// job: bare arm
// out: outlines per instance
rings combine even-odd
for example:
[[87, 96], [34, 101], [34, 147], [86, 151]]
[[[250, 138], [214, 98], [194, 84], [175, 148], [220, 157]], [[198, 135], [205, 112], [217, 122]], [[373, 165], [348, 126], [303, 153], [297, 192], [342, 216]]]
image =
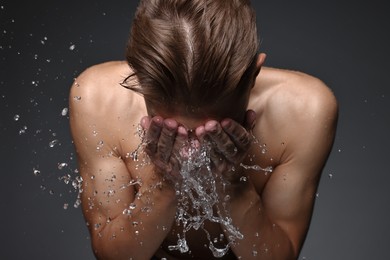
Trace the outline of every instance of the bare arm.
[[[284, 136], [285, 147], [280, 164], [275, 168], [262, 193], [258, 193], [252, 183], [242, 184], [241, 192], [232, 194], [230, 204], [233, 223], [245, 237], [232, 248], [237, 257], [244, 259], [297, 259], [308, 229], [312, 213], [319, 178], [332, 146], [335, 132], [337, 115], [337, 104], [332, 94], [324, 86], [320, 86], [311, 93], [307, 99], [297, 105], [288, 97], [283, 97], [282, 103], [276, 101], [276, 107], [270, 107], [274, 113], [270, 116], [277, 119], [281, 124], [270, 126], [268, 120], [262, 120], [267, 124], [262, 123], [257, 129], [268, 131], [275, 135], [275, 128], [279, 131], [278, 136]], [[293, 107], [289, 106], [288, 114], [280, 109], [281, 104], [287, 102], [293, 102]]]
[[[72, 87], [70, 95], [70, 118], [71, 130], [77, 152], [80, 173], [83, 179], [82, 207], [91, 235], [94, 252], [98, 259], [150, 259], [163, 241], [170, 229], [174, 219], [176, 204], [175, 195], [173, 189], [163, 181], [161, 177], [153, 171], [152, 166], [145, 166], [138, 175], [139, 179], [133, 178], [129, 168], [120, 155], [120, 144], [117, 144], [118, 132], [117, 117], [105, 111], [109, 104], [105, 104], [104, 98], [96, 92], [94, 83], [89, 76], [84, 74], [77, 79], [78, 84]], [[105, 142], [99, 147], [100, 140]], [[132, 185], [139, 180], [140, 184]], [[99, 138], [94, 135], [97, 131]]]

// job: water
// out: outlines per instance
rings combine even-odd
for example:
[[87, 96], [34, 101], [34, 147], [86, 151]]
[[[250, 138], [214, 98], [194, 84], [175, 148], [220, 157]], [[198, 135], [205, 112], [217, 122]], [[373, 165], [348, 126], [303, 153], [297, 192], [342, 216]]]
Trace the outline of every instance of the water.
[[[174, 187], [178, 202], [175, 219], [176, 225], [182, 228], [181, 233], [177, 234], [177, 244], [169, 245], [168, 250], [176, 250], [182, 253], [186, 253], [190, 251], [190, 247], [187, 243], [186, 234], [190, 229], [201, 231], [205, 233], [208, 240], [208, 247], [214, 256], [219, 258], [224, 256], [235, 242], [244, 238], [243, 234], [233, 225], [228, 208], [230, 196], [223, 193], [229, 184], [223, 177], [213, 172], [210, 156], [212, 145], [206, 142], [199, 147], [194, 140], [189, 140], [181, 149], [182, 153], [177, 158], [181, 166], [179, 179], [171, 180], [175, 183]], [[225, 236], [228, 242], [223, 246], [217, 247], [218, 239], [212, 239], [210, 234], [205, 228], [205, 221], [219, 224], [224, 227], [225, 234], [220, 234], [221, 242]], [[140, 153], [143, 153], [143, 148], [145, 144], [143, 140], [145, 132], [137, 128], [137, 132], [142, 141], [135, 151], [128, 155], [135, 161], [138, 161]], [[250, 169], [266, 173], [272, 173], [272, 167], [262, 167], [258, 165], [245, 165], [241, 163], [240, 166], [245, 169]], [[263, 155], [266, 151], [266, 145], [259, 145]], [[131, 215], [131, 208], [123, 210], [123, 214]], [[242, 176], [239, 181], [247, 181], [246, 177]], [[146, 163], [143, 161], [140, 168]], [[254, 143], [258, 144], [258, 141]]]
[[[221, 188], [228, 184], [221, 176], [216, 175], [211, 169], [211, 162], [210, 158], [211, 144], [205, 143], [198, 147], [195, 146], [193, 141], [190, 140], [183, 148], [185, 156], [181, 156], [178, 158], [181, 165], [180, 174], [182, 181], [176, 183], [175, 188], [178, 199], [178, 203], [176, 217], [176, 224], [182, 227], [182, 233], [178, 238], [177, 244], [169, 247], [170, 250], [178, 250], [182, 253], [188, 252], [189, 248], [185, 240], [186, 234], [190, 229], [201, 230], [205, 232], [209, 241], [209, 248], [215, 257], [220, 257], [224, 255], [228, 252], [230, 245], [234, 243], [236, 239], [242, 239], [243, 235], [234, 227], [225, 203], [219, 203], [224, 201], [221, 192]], [[229, 240], [228, 244], [222, 248], [216, 247], [204, 225], [206, 221], [223, 225], [227, 231]]]

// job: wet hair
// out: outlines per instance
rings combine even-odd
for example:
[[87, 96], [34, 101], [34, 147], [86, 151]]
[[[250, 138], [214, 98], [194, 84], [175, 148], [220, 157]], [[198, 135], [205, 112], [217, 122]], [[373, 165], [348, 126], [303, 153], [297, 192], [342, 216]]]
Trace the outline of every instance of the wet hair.
[[155, 104], [160, 104], [169, 109], [180, 106], [195, 106], [199, 107], [217, 104], [219, 100], [230, 95], [241, 95], [254, 83], [257, 55], [259, 44], [254, 11], [249, 0], [141, 0], [135, 14], [126, 51], [126, 59], [133, 72], [124, 81], [122, 85], [143, 95], [146, 101]]

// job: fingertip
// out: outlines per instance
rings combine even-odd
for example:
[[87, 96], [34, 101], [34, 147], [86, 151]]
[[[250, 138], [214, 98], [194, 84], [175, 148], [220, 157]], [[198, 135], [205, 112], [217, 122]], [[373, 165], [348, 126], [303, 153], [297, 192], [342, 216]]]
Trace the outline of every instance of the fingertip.
[[200, 139], [205, 135], [205, 128], [204, 126], [200, 126], [196, 128], [195, 131], [196, 136]]
[[162, 126], [164, 119], [160, 116], [154, 116], [151, 121], [159, 126]]
[[178, 126], [178, 124], [176, 120], [169, 118], [167, 119], [165, 119], [164, 122], [164, 126], [172, 130], [175, 130]]
[[186, 128], [182, 126], [178, 126], [177, 131], [179, 135], [179, 136], [183, 137], [187, 137], [188, 134]]
[[149, 128], [150, 124], [150, 117], [148, 116], [143, 116], [140, 121], [140, 123], [141, 127], [145, 129]]
[[226, 118], [227, 119], [223, 119], [221, 122], [221, 126], [224, 128], [225, 128], [229, 127], [232, 123], [232, 119]]
[[211, 120], [207, 122], [206, 123], [204, 127], [205, 131], [209, 132], [213, 132], [217, 130], [217, 128], [218, 122], [214, 120]]

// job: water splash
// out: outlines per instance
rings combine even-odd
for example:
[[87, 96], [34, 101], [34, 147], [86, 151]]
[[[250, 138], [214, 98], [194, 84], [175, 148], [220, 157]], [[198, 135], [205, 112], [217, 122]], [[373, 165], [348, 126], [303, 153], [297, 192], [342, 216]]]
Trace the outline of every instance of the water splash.
[[[175, 183], [175, 189], [178, 200], [177, 211], [175, 220], [177, 225], [182, 227], [182, 233], [178, 235], [177, 243], [168, 247], [169, 250], [177, 250], [184, 254], [189, 251], [186, 239], [186, 234], [190, 229], [198, 230], [202, 230], [206, 233], [209, 243], [209, 248], [215, 257], [221, 257], [229, 251], [230, 247], [238, 239], [243, 239], [243, 236], [236, 227], [233, 226], [227, 206], [228, 198], [226, 199], [225, 195], [221, 194], [221, 187], [228, 185], [223, 178], [212, 171], [210, 155], [212, 147], [211, 143], [204, 142], [199, 148], [195, 143], [197, 142], [191, 140], [182, 148], [183, 153], [177, 157], [181, 167], [180, 171], [181, 181]], [[222, 248], [217, 247], [207, 231], [203, 226], [206, 221], [223, 225], [228, 235], [228, 243]]]
[[[177, 240], [176, 244], [168, 246], [168, 250], [176, 250], [182, 253], [186, 253], [190, 251], [186, 238], [186, 234], [190, 229], [204, 231], [208, 240], [208, 246], [214, 257], [220, 258], [224, 256], [237, 241], [244, 238], [243, 234], [234, 226], [228, 208], [230, 196], [225, 194], [225, 189], [230, 183], [213, 171], [210, 156], [212, 149], [212, 143], [205, 142], [200, 145], [194, 140], [188, 140], [188, 142], [183, 146], [179, 155], [174, 155], [179, 162], [181, 168], [179, 172], [180, 178], [170, 180], [175, 183], [174, 187], [178, 202], [175, 218], [176, 224], [182, 227], [182, 231], [177, 234]], [[126, 157], [138, 162], [141, 154], [144, 155], [144, 147], [147, 145], [144, 139], [145, 131], [138, 125], [136, 134], [140, 137], [141, 142], [134, 152], [128, 153]], [[217, 238], [212, 239], [211, 236], [204, 226], [206, 221], [219, 224], [223, 227], [225, 234], [220, 234], [220, 242]], [[266, 167], [262, 167], [256, 164], [252, 165], [246, 165], [242, 163], [239, 165], [246, 170], [262, 171], [266, 174], [273, 172], [272, 166]], [[267, 152], [266, 144], [262, 144], [253, 136], [253, 143], [258, 145], [263, 155]], [[133, 209], [130, 207], [123, 210], [123, 214], [130, 215]], [[150, 163], [148, 156], [142, 156], [142, 158], [148, 158], [148, 161], [142, 160], [140, 167]], [[222, 242], [226, 236], [227, 243], [223, 246], [217, 246], [217, 243]], [[243, 176], [239, 180], [246, 183], [247, 177]], [[136, 184], [143, 185], [137, 179]]]
[[270, 166], [264, 168], [258, 165], [246, 165], [242, 163], [241, 162], [240, 166], [247, 170], [250, 169], [257, 171], [263, 171], [267, 173], [271, 173], [273, 172], [273, 168], [274, 167]]

